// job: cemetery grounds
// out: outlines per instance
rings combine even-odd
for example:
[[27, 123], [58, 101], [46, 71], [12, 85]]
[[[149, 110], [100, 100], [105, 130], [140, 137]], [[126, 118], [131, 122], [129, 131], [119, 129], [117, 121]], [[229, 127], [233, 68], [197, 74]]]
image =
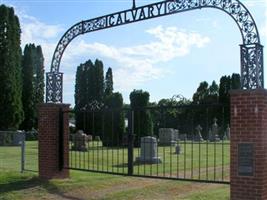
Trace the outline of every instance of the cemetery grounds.
[[[224, 200], [229, 199], [229, 185], [201, 183], [184, 181], [147, 178], [123, 176], [80, 171], [74, 170], [70, 170], [70, 179], [60, 180], [42, 181], [38, 179], [38, 141], [26, 141], [25, 158], [25, 171], [20, 174], [20, 159], [21, 154], [20, 147], [0, 147], [0, 200], [5, 199], [83, 199], [112, 199], [116, 200], [123, 199], [166, 199], [197, 200]], [[97, 142], [92, 142], [92, 147], [96, 148], [92, 153], [110, 157], [114, 151], [118, 151], [117, 158], [121, 161], [126, 158], [125, 149], [112, 149], [103, 151], [102, 145]], [[156, 168], [149, 166], [135, 166], [134, 170], [143, 170], [147, 168], [147, 172], [150, 173], [150, 168], [154, 173]], [[69, 154], [77, 154], [76, 159], [83, 156], [87, 158], [89, 153], [73, 152]], [[123, 170], [123, 167], [120, 168], [110, 164], [107, 170]], [[87, 160], [81, 159], [80, 165], [89, 167]], [[198, 154], [199, 147], [190, 151], [186, 152], [190, 158], [189, 152]], [[199, 164], [199, 160], [194, 160], [193, 166], [197, 167]], [[187, 166], [190, 166], [191, 159], [187, 159]], [[74, 157], [70, 157], [70, 163], [74, 163]], [[139, 149], [135, 149], [133, 154], [137, 155]], [[165, 172], [170, 174], [169, 168], [165, 168]], [[191, 175], [191, 170], [185, 172]], [[168, 155], [167, 148], [164, 156]], [[205, 148], [204, 144], [200, 146], [200, 148]], [[192, 149], [187, 144], [186, 148]], [[159, 152], [163, 152], [163, 149], [159, 149]], [[226, 159], [230, 160], [228, 154]], [[230, 175], [226, 173], [225, 178]], [[158, 166], [162, 167], [163, 163]], [[90, 167], [98, 167], [93, 165]], [[101, 151], [97, 150], [99, 147]], [[203, 166], [205, 162], [203, 159]], [[102, 167], [102, 165], [97, 166]]]

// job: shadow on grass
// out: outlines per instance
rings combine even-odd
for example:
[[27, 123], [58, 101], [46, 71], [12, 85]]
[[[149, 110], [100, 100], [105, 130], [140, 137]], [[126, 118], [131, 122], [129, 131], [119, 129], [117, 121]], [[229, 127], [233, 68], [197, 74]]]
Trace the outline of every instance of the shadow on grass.
[[45, 189], [46, 192], [50, 194], [55, 195], [62, 198], [72, 200], [82, 200], [82, 198], [80, 198], [65, 194], [64, 190], [61, 188], [60, 188], [55, 184], [49, 181], [39, 179], [38, 177], [33, 177], [29, 179], [25, 179], [11, 180], [6, 183], [0, 184], [0, 194], [4, 195], [13, 192], [18, 192], [22, 190], [25, 190], [33, 188], [37, 188], [37, 193], [39, 193], [38, 191], [38, 187], [39, 188]]

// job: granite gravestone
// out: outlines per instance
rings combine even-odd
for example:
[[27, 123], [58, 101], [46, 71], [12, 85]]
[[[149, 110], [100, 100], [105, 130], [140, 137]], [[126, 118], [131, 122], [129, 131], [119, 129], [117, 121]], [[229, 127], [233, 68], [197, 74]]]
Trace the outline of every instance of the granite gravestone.
[[150, 164], [161, 163], [161, 161], [160, 157], [157, 156], [157, 140], [155, 137], [147, 136], [141, 138], [141, 148], [140, 157], [137, 157], [136, 160], [137, 163], [145, 163]]
[[181, 153], [181, 149], [180, 145], [176, 145], [175, 148], [175, 154], [180, 154]]
[[202, 128], [199, 124], [196, 128], [196, 135], [194, 137], [194, 141], [199, 141], [197, 142], [203, 141], [202, 135], [201, 134]]
[[161, 145], [168, 146], [172, 145], [170, 146], [175, 146], [176, 142], [176, 133], [174, 129], [172, 128], [160, 128], [159, 131], [159, 144]]
[[15, 146], [20, 146], [23, 140], [24, 142], [25, 140], [25, 132], [23, 131], [18, 131], [13, 134], [13, 138], [12, 145]]
[[179, 134], [179, 140], [185, 140], [183, 141], [187, 140], [187, 135], [185, 134]]
[[228, 123], [226, 130], [226, 136], [227, 140], [230, 140], [230, 127]]
[[179, 140], [179, 130], [175, 129], [174, 130], [174, 139], [175, 141]]
[[220, 139], [218, 135], [218, 129], [217, 120], [218, 119], [214, 118], [214, 122], [212, 126], [211, 131], [209, 133], [209, 141], [211, 142], [215, 142], [220, 141]]
[[79, 130], [73, 137], [73, 143], [72, 150], [81, 151], [87, 151], [86, 142], [88, 142], [88, 136], [85, 134], [84, 133], [82, 130]]

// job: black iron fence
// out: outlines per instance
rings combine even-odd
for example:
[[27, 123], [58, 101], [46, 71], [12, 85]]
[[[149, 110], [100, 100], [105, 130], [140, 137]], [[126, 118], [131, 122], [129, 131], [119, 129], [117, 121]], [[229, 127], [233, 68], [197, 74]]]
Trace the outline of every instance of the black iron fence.
[[148, 177], [177, 179], [208, 182], [225, 183], [229, 183], [230, 153], [230, 130], [227, 112], [223, 106], [219, 105], [192, 105], [188, 106], [172, 106], [150, 107], [130, 109], [114, 109], [88, 110], [71, 112], [70, 117], [71, 132], [69, 145], [70, 151], [70, 160], [69, 165], [71, 169], [85, 170], [108, 173]]

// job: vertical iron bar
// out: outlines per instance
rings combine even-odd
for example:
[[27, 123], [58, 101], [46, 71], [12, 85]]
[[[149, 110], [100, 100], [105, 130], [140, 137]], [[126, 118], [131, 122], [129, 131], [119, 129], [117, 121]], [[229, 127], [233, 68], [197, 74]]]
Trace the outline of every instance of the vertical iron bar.
[[95, 144], [95, 114], [93, 110], [92, 113], [92, 130], [93, 134], [92, 138], [93, 136], [92, 145], [92, 154], [93, 152], [92, 157], [93, 171], [95, 169], [95, 165], [94, 160], [95, 159], [94, 156], [95, 152], [95, 148], [93, 147], [95, 147], [94, 142]]
[[114, 172], [114, 150], [113, 152], [114, 148], [114, 112], [112, 109], [111, 116], [111, 124], [112, 138], [112, 143], [111, 141], [112, 147], [111, 146], [112, 153], [111, 151], [112, 155], [112, 157], [111, 155], [112, 159], [112, 163], [111, 161], [112, 167], [112, 172]]
[[101, 155], [102, 161], [102, 171], [104, 171], [104, 153], [103, 144], [105, 140], [105, 132], [104, 134], [105, 130], [104, 124], [105, 122], [104, 118], [105, 116], [105, 112], [103, 109], [102, 113], [101, 117], [102, 115], [102, 121], [101, 119], [102, 123], [102, 146], [101, 150], [102, 156]]
[[72, 139], [72, 134], [70, 134], [70, 138], [69, 143], [71, 143], [67, 145], [69, 145], [68, 148], [68, 149], [70, 153], [70, 157], [69, 162], [71, 167], [73, 167], [72, 160], [73, 159], [72, 156], [73, 156], [72, 153], [72, 148], [71, 150], [73, 143], [72, 145], [73, 137]]
[[223, 134], [222, 143], [222, 181], [224, 181], [224, 142], [225, 130], [224, 132], [225, 128], [225, 121], [224, 117], [225, 111], [223, 106], [222, 109], [222, 122], [223, 126], [221, 127], [224, 127], [223, 132], [224, 136]]
[[194, 116], [192, 112], [191, 123], [191, 134], [192, 132], [191, 139], [191, 179], [193, 179], [193, 166], [194, 154], [193, 150], [194, 146], [193, 148], [194, 144], [194, 123], [193, 118]]
[[20, 134], [23, 134], [21, 144], [21, 173], [23, 173], [25, 169], [25, 132], [24, 131]]
[[186, 144], [187, 134], [184, 139], [184, 180], [186, 177]]
[[[143, 175], [147, 174], [146, 173], [146, 153], [147, 141], [145, 137], [144, 142], [145, 145], [143, 146], [145, 147], [144, 150], [144, 154], [145, 162], [143, 164]], [[146, 112], [145, 108], [142, 108], [142, 111], [140, 108], [139, 112], [141, 116], [142, 114], [145, 115], [144, 113]], [[143, 114], [142, 112], [143, 110]], [[141, 140], [141, 137], [140, 138]]]
[[[177, 151], [176, 153], [176, 149], [175, 148], [177, 163], [177, 178], [179, 178], [179, 157]], [[179, 146], [180, 152], [179, 153], [181, 154], [180, 140], [179, 133], [178, 135], [178, 139], [177, 137], [178, 144], [177, 145]], [[180, 130], [178, 128], [177, 126], [177, 130]]]
[[[150, 140], [150, 151], [151, 153], [153, 148], [152, 145], [152, 140]], [[152, 174], [152, 164], [150, 164], [150, 177]], [[152, 132], [151, 131], [151, 136], [153, 136], [153, 130], [151, 130]], [[149, 110], [149, 112], [150, 112], [150, 111]]]
[[207, 116], [206, 123], [206, 130], [208, 133], [207, 132], [206, 145], [206, 180], [207, 180], [209, 179], [208, 174], [208, 156], [209, 150], [208, 152], [209, 142], [209, 108], [207, 108], [206, 111]]
[[[165, 144], [163, 144], [163, 175], [165, 178]], [[163, 112], [163, 119], [164, 127], [166, 127], [166, 109], [164, 110], [165, 112]]]
[[216, 147], [217, 149], [216, 145], [217, 147], [216, 142], [217, 144], [216, 140], [215, 142], [214, 145], [215, 143], [214, 148], [215, 146], [214, 151], [215, 151], [214, 154], [214, 182], [216, 179]]
[[[119, 171], [119, 165], [120, 157], [119, 159], [120, 145], [119, 138], [119, 134], [120, 133], [116, 132], [117, 138], [117, 165], [116, 163], [117, 167], [117, 174]], [[119, 111], [120, 113], [120, 110], [116, 111], [118, 112], [117, 115], [119, 116], [120, 115]]]
[[[125, 157], [124, 152], [125, 154], [124, 148], [125, 150], [125, 146], [124, 141], [125, 143], [124, 137], [125, 139], [124, 133], [126, 132], [123, 132], [122, 143], [122, 160], [123, 168], [122, 166], [123, 172], [124, 175], [125, 171], [125, 167], [124, 166], [125, 160], [124, 155]], [[123, 118], [125, 118], [125, 114], [123, 110], [121, 111], [123, 115]], [[128, 121], [129, 123], [129, 120]], [[128, 126], [129, 128], [129, 125]]]
[[[141, 141], [140, 125], [140, 111], [136, 110], [136, 111], [138, 114], [138, 131], [137, 142], [138, 146], [137, 144], [138, 154], [138, 156], [141, 157], [140, 152], [141, 144], [140, 139]], [[138, 176], [140, 173], [140, 164], [142, 163], [139, 163], [138, 166]]]
[[170, 174], [169, 174], [171, 178], [172, 176], [172, 143], [170, 146]]
[[201, 167], [201, 160], [200, 162], [201, 158], [201, 142], [199, 139], [199, 179], [200, 181]]
[[[97, 155], [97, 161], [96, 159], [97, 165], [97, 172], [99, 169], [99, 143], [101, 139], [101, 138], [98, 139], [100, 140], [97, 140], [97, 144], [96, 149], [97, 153], [96, 157]], [[96, 114], [97, 114], [97, 118], [98, 120], [96, 121], [99, 121], [99, 116], [101, 112], [99, 111], [97, 111]], [[100, 137], [100, 136], [99, 132], [96, 134]]]
[[133, 155], [134, 151], [133, 153], [134, 145], [134, 112], [133, 110], [129, 110], [128, 113], [128, 175], [133, 175]]

